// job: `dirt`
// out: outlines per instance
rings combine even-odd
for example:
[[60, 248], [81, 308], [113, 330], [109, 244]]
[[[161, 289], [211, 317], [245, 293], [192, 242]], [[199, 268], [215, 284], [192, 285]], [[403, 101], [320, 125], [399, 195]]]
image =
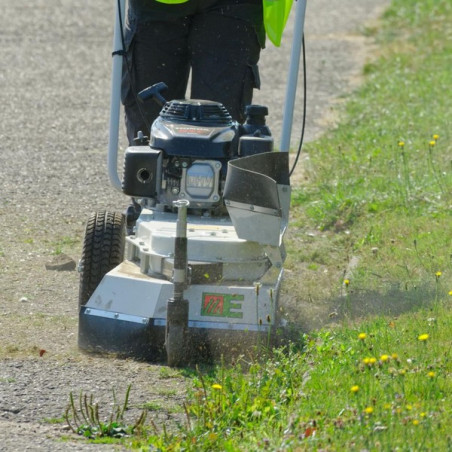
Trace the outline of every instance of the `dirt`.
[[[78, 273], [74, 268], [80, 256], [85, 222], [91, 212], [101, 209], [124, 210], [129, 200], [110, 186], [106, 169], [113, 13], [114, 1], [76, 2], [66, 0], [0, 1], [2, 11], [0, 31], [1, 88], [0, 93], [0, 440], [2, 450], [111, 450], [112, 446], [92, 445], [70, 433], [62, 419], [71, 392], [93, 394], [100, 405], [102, 414], [108, 415], [113, 402], [112, 389], [121, 401], [128, 385], [132, 386], [128, 419], [135, 420], [144, 404], [153, 407], [148, 416], [160, 428], [185, 422], [181, 405], [188, 387], [183, 375], [164, 366], [83, 354], [77, 349]], [[308, 4], [306, 22], [308, 89], [306, 139], [313, 140], [335, 123], [338, 102], [359, 83], [362, 66], [372, 53], [371, 42], [361, 35], [360, 29], [378, 17], [387, 1], [355, 0], [317, 0]], [[278, 143], [281, 127], [281, 116], [293, 18], [293, 14], [281, 49], [268, 46], [261, 58], [262, 88], [254, 101], [268, 105], [271, 113], [268, 121]], [[292, 145], [296, 145], [300, 131], [302, 96], [299, 88], [297, 98]], [[69, 256], [65, 271], [54, 270], [62, 251]], [[301, 170], [296, 171], [293, 184], [299, 183]]]

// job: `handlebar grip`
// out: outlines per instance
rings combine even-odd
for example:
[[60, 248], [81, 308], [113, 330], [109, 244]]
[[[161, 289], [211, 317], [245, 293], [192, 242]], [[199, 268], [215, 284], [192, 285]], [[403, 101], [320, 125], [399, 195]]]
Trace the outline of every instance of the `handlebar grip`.
[[158, 83], [144, 89], [138, 93], [138, 97], [144, 102], [150, 99], [154, 100], [161, 106], [165, 105], [166, 99], [162, 96], [162, 92], [168, 89], [168, 87], [163, 81]]

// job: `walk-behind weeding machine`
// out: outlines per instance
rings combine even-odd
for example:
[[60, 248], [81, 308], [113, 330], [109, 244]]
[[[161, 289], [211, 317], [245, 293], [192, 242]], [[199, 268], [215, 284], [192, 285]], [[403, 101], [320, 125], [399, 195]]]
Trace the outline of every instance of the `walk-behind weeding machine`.
[[[253, 350], [257, 344], [270, 344], [280, 326], [278, 301], [285, 256], [283, 237], [287, 227], [290, 199], [288, 152], [273, 152], [273, 139], [265, 123], [266, 107], [251, 105], [247, 107], [247, 121], [242, 125], [234, 121], [222, 104], [200, 100], [165, 100], [162, 95], [166, 86], [162, 84], [154, 85], [138, 94], [143, 101], [158, 101], [163, 107], [159, 117], [152, 125], [149, 142], [143, 138], [141, 145], [128, 147], [125, 152], [123, 177], [118, 179], [117, 160], [121, 58], [114, 59], [112, 85], [112, 111], [110, 123], [109, 170], [112, 184], [135, 201], [136, 218], [113, 212], [98, 212], [91, 217], [87, 224], [80, 270], [79, 347], [91, 351], [104, 351], [151, 360], [161, 360], [166, 350], [167, 363], [172, 366], [184, 365], [201, 357], [217, 358], [222, 355], [246, 353]], [[285, 119], [291, 123], [296, 82], [289, 81]], [[293, 40], [301, 42], [305, 5], [299, 0], [296, 19], [301, 26]], [[298, 73], [299, 49], [293, 46], [290, 73]], [[120, 20], [116, 20], [115, 47], [120, 48]], [[289, 146], [290, 124], [283, 132], [282, 146]]]

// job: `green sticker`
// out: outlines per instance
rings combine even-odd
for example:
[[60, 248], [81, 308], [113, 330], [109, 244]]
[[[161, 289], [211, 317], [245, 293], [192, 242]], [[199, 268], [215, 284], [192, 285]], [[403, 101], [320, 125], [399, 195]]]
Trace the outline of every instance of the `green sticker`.
[[243, 318], [242, 303], [244, 299], [244, 295], [234, 294], [203, 293], [203, 298], [201, 310], [201, 315], [204, 316], [233, 318]]

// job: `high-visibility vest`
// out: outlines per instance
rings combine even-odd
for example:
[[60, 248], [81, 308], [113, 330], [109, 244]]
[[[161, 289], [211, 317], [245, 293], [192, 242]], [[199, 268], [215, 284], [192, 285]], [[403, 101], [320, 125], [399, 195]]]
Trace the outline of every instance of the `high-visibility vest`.
[[[280, 46], [282, 35], [292, 6], [293, 0], [263, 0], [263, 17], [266, 33], [271, 42], [276, 46]], [[189, 0], [156, 0], [162, 3], [169, 4], [179, 4], [187, 2]]]
[[263, 0], [263, 8], [264, 24], [267, 36], [274, 45], [279, 47], [281, 42], [282, 35], [292, 6], [293, 0]]

